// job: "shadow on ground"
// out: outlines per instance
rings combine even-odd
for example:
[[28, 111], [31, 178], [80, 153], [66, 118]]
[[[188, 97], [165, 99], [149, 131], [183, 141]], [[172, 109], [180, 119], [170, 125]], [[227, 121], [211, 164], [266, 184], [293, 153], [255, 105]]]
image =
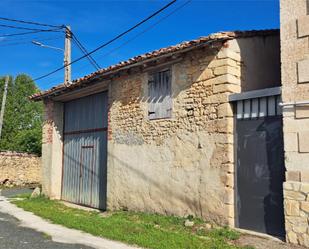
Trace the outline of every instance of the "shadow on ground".
[[16, 195], [27, 194], [31, 194], [33, 192], [34, 188], [30, 187], [25, 187], [23, 188], [8, 188], [0, 189], [0, 195], [4, 196], [8, 198], [15, 197]]
[[270, 239], [268, 239], [251, 235], [249, 235], [243, 234], [236, 242], [235, 240], [235, 244], [239, 246], [251, 246], [257, 249], [304, 249], [308, 249], [308, 248], [285, 243]]
[[4, 213], [0, 213], [0, 249], [61, 249], [90, 249], [92, 248], [81, 245], [76, 245], [53, 242], [48, 235], [43, 234], [31, 229], [19, 226], [19, 221], [13, 217]]

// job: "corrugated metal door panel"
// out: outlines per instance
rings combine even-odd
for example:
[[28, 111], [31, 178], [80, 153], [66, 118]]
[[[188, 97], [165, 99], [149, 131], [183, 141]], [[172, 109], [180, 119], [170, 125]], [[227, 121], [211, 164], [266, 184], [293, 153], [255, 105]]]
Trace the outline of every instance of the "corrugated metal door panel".
[[[64, 166], [63, 185], [63, 189], [62, 198], [71, 202], [76, 202], [78, 201], [79, 191], [79, 180], [80, 176], [79, 169], [80, 169], [79, 164], [79, 152], [78, 145], [77, 147], [78, 141], [73, 137], [67, 137], [64, 142], [64, 163], [63, 168]], [[73, 149], [73, 148], [77, 148], [78, 149]]]
[[102, 209], [106, 209], [106, 189], [107, 137], [107, 94], [104, 92], [69, 102], [65, 104], [65, 116], [64, 147], [62, 199], [75, 203]]
[[91, 195], [92, 191], [91, 186], [92, 178], [93, 172], [92, 174], [93, 160], [93, 147], [83, 146], [82, 145], [81, 152], [82, 150], [81, 169], [81, 181], [80, 198], [80, 203], [91, 206]]
[[65, 104], [65, 124], [64, 131], [67, 132], [77, 131], [91, 129], [103, 128], [107, 126], [107, 92], [103, 92], [98, 94], [71, 101]]
[[91, 185], [92, 192], [91, 195], [91, 206], [101, 209], [106, 209], [106, 204], [105, 206], [106, 200], [106, 185], [100, 183], [106, 183], [107, 177], [105, 168], [102, 168], [101, 165], [106, 165], [107, 161], [107, 153], [102, 153], [103, 151], [107, 151], [107, 143], [102, 142], [107, 140], [107, 132], [97, 132], [96, 134], [93, 152], [97, 155], [99, 155], [98, 157], [94, 157], [92, 166]]
[[97, 170], [99, 173], [99, 177], [95, 179], [98, 179], [105, 184], [100, 184], [100, 182], [98, 181], [96, 185], [97, 191], [99, 191], [99, 194], [95, 196], [99, 196], [99, 200], [98, 204], [97, 204], [99, 208], [105, 210], [106, 208], [106, 193], [107, 173], [107, 167], [101, 167], [101, 165], [107, 165], [107, 142], [106, 144], [107, 138], [107, 132], [104, 132], [100, 133], [99, 139], [101, 146], [96, 149], [100, 150], [99, 154], [98, 163], [96, 164]]

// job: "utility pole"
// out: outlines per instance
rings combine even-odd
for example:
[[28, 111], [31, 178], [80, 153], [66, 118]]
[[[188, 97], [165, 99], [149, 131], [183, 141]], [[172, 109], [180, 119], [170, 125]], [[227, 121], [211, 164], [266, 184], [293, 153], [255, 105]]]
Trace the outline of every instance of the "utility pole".
[[65, 41], [64, 58], [64, 64], [65, 68], [64, 69], [65, 71], [64, 80], [65, 78], [64, 82], [65, 84], [69, 84], [70, 81], [71, 83], [71, 64], [70, 66], [71, 60], [71, 39], [72, 37], [71, 30], [70, 26], [66, 26], [65, 29]]
[[41, 47], [53, 49], [58, 50], [60, 50], [64, 52], [64, 84], [67, 85], [71, 82], [71, 46], [72, 34], [70, 26], [64, 26], [65, 30], [65, 40], [64, 49], [48, 45], [42, 44], [41, 42], [33, 40], [32, 42], [33, 44]]
[[2, 128], [3, 124], [3, 120], [5, 108], [7, 93], [8, 86], [9, 80], [9, 76], [6, 76], [5, 80], [4, 91], [2, 101], [2, 103], [0, 117], [0, 139], [1, 137]]

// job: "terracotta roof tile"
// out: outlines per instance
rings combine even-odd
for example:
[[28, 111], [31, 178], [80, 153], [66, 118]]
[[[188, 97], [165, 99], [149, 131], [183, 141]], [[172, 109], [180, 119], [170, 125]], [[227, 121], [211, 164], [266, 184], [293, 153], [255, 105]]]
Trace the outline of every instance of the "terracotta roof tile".
[[243, 38], [256, 36], [260, 36], [279, 35], [279, 29], [270, 29], [268, 30], [261, 30], [239, 31], [220, 32], [208, 35], [210, 36], [201, 37], [195, 40], [187, 41], [181, 43], [176, 45], [160, 49], [140, 55], [134, 57], [103, 69], [97, 71], [90, 74], [74, 80], [68, 85], [66, 85], [63, 83], [52, 88], [48, 90], [40, 92], [30, 96], [30, 99], [35, 100], [40, 100], [49, 96], [56, 94], [60, 94], [78, 87], [82, 84], [84, 84], [91, 80], [96, 78], [96, 77], [107, 73], [111, 74], [125, 67], [133, 66], [137, 63], [154, 58], [173, 53], [187, 49], [198, 47], [201, 45], [205, 45], [210, 42], [223, 41], [229, 40], [237, 38]]

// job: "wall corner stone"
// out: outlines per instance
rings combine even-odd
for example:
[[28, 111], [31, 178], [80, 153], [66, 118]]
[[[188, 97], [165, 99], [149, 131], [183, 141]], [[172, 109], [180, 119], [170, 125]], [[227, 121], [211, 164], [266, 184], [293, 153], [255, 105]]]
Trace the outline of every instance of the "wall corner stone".
[[305, 83], [309, 83], [309, 69], [308, 71], [309, 65], [309, 59], [304, 59], [306, 60], [301, 60], [297, 62], [298, 79], [298, 83], [300, 84]]
[[304, 37], [309, 36], [309, 15], [305, 15], [307, 16], [302, 16], [298, 18], [297, 22], [298, 36], [299, 38], [303, 38]]

